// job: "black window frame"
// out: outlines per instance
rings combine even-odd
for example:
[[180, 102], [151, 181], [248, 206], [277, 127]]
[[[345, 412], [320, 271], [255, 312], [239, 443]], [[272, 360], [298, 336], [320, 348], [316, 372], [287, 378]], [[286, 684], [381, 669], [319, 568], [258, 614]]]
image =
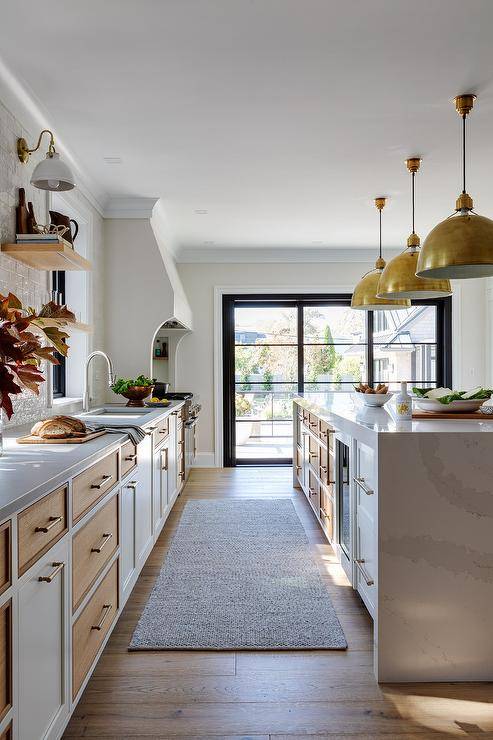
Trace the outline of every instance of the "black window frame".
[[[222, 302], [222, 323], [223, 335], [222, 339], [223, 359], [223, 463], [225, 467], [233, 467], [237, 465], [292, 465], [292, 459], [236, 459], [235, 454], [235, 330], [234, 310], [236, 306], [253, 307], [297, 307], [297, 343], [293, 345], [298, 347], [298, 393], [304, 393], [304, 341], [303, 310], [304, 306], [350, 306], [352, 294], [224, 294]], [[432, 305], [436, 307], [436, 341], [437, 355], [436, 359], [437, 385], [452, 387], [452, 297], [432, 299], [413, 300], [412, 305]], [[365, 312], [367, 336], [366, 347], [366, 358], [368, 373], [368, 382], [373, 383], [374, 364], [373, 359], [374, 311]]]
[[[56, 351], [55, 355], [60, 364], [52, 366], [52, 390], [53, 398], [62, 398], [66, 396], [66, 357]], [[53, 299], [60, 304], [66, 304], [66, 290], [65, 271], [52, 271], [52, 287]]]

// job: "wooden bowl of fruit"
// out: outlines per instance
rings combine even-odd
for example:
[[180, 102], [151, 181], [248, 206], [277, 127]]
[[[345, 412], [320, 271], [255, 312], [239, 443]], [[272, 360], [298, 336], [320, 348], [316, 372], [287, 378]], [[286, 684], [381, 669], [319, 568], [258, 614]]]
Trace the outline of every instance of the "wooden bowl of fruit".
[[380, 407], [389, 401], [393, 394], [388, 389], [388, 384], [379, 383], [374, 387], [364, 383], [354, 386], [356, 396], [367, 406], [372, 407]]

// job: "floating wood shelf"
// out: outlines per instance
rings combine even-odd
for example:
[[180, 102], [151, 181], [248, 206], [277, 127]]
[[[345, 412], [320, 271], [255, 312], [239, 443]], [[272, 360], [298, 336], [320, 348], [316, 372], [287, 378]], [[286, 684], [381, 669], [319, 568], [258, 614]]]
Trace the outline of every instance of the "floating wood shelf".
[[35, 242], [33, 243], [10, 243], [2, 244], [1, 248], [2, 252], [15, 259], [35, 269], [42, 270], [54, 271], [58, 270], [63, 271], [74, 270], [87, 271], [92, 269], [91, 263], [80, 255], [73, 249], [64, 243], [57, 243]]

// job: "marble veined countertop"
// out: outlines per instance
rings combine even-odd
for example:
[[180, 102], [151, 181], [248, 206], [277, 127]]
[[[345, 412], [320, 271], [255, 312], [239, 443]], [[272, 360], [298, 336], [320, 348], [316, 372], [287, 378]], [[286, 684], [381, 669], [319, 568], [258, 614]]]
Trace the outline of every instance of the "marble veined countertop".
[[[18, 445], [16, 441], [17, 437], [28, 435], [33, 423], [19, 427], [10, 427], [4, 429], [3, 442], [4, 451], [0, 459], [0, 521], [32, 503], [45, 494], [66, 482], [71, 477], [100, 457], [118, 447], [128, 435], [124, 434], [110, 433], [85, 443], [60, 445], [50, 444]], [[124, 414], [114, 417], [75, 415], [84, 419], [87, 424], [107, 424], [111, 426], [122, 426], [132, 424], [145, 427], [168, 415], [182, 405], [184, 401], [172, 401], [168, 407], [155, 409], [138, 417], [129, 418]]]
[[299, 405], [325, 419], [334, 426], [342, 431], [352, 434], [358, 429], [363, 430], [372, 435], [384, 434], [435, 433], [493, 433], [493, 417], [475, 420], [445, 420], [432, 418], [424, 420], [402, 421], [396, 418], [393, 397], [384, 407], [378, 408], [367, 407], [353, 393], [319, 393], [314, 392], [301, 394], [294, 399]]

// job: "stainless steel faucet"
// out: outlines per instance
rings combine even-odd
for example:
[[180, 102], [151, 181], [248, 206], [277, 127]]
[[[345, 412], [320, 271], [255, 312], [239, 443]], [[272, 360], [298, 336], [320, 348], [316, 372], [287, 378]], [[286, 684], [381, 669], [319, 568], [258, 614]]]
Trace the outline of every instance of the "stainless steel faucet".
[[89, 411], [89, 367], [92, 359], [97, 356], [102, 356], [106, 361], [108, 368], [108, 386], [110, 387], [115, 383], [115, 378], [112, 361], [107, 354], [99, 350], [95, 350], [86, 358], [85, 373], [85, 380], [83, 402], [83, 411]]

